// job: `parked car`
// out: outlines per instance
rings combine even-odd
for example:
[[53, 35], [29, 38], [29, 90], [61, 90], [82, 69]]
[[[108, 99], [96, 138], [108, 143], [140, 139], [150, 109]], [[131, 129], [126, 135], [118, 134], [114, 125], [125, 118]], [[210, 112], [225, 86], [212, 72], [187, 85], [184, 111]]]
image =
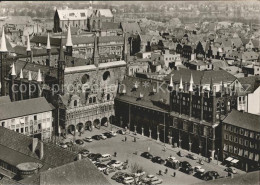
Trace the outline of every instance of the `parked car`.
[[125, 174], [125, 172], [118, 171], [120, 172], [116, 172], [111, 178], [111, 179], [115, 180], [120, 176], [121, 176]]
[[123, 183], [123, 182], [126, 177], [128, 177], [132, 176], [127, 173], [123, 173], [122, 175], [116, 178], [116, 181], [119, 183]]
[[204, 170], [201, 166], [195, 166], [194, 168], [193, 166], [194, 172], [199, 172], [204, 173], [205, 172], [205, 168]]
[[179, 151], [177, 154], [181, 157], [185, 157], [184, 156], [183, 152]]
[[111, 159], [111, 155], [109, 154], [103, 154], [100, 158], [99, 157], [97, 161], [101, 162], [110, 161]]
[[108, 162], [107, 165], [110, 166], [116, 162], [118, 160], [112, 160]]
[[129, 176], [131, 177], [125, 177], [123, 180], [124, 185], [125, 184], [130, 184], [135, 182], [133, 181], [135, 181], [133, 177]]
[[107, 169], [107, 165], [100, 163], [96, 163], [96, 165], [100, 172], [101, 170], [102, 172], [106, 170]]
[[148, 175], [144, 178], [141, 180], [145, 183], [149, 183], [147, 182], [158, 180], [158, 178], [154, 175], [150, 174]]
[[209, 171], [205, 173], [202, 178], [204, 180], [212, 180], [214, 177], [216, 179], [220, 177], [221, 176], [217, 173], [219, 172], [213, 171]]
[[206, 172], [201, 172], [199, 171], [195, 173], [194, 176], [198, 178], [202, 179], [205, 173]]
[[83, 140], [86, 142], [92, 142], [94, 140], [90, 137], [85, 137]]
[[117, 135], [115, 131], [110, 131], [110, 134], [114, 137]]
[[104, 135], [102, 134], [98, 135], [100, 136], [100, 138], [104, 140], [108, 138]]
[[160, 184], [164, 181], [161, 179], [155, 179], [157, 180], [152, 180], [148, 182], [148, 185], [153, 185]]
[[165, 160], [167, 161], [171, 161], [176, 160], [176, 158], [172, 156], [170, 157], [169, 157]]
[[149, 152], [144, 152], [140, 155], [143, 157], [148, 159], [152, 159], [153, 158], [153, 154], [152, 156]]
[[124, 163], [120, 161], [116, 161], [115, 163], [110, 166], [117, 168], [118, 168], [122, 166], [123, 164]]
[[65, 149], [69, 147], [64, 143], [60, 143], [59, 146]]
[[110, 132], [106, 132], [102, 134], [108, 138], [112, 138], [113, 137]]
[[193, 173], [193, 169], [189, 162], [185, 161], [181, 161], [183, 162], [180, 162], [180, 168], [181, 166], [180, 170], [190, 175], [191, 174]]
[[124, 135], [127, 133], [125, 131], [121, 129], [122, 130], [119, 130], [115, 133], [118, 133]]
[[71, 142], [66, 142], [65, 145], [66, 143], [67, 147], [72, 147], [73, 145], [73, 143]]
[[80, 139], [77, 139], [75, 142], [77, 143], [75, 144], [82, 145], [84, 144], [84, 141]]
[[145, 175], [145, 171], [139, 170], [137, 170], [137, 172], [133, 174], [135, 178], [136, 177], [140, 177], [144, 175]]
[[180, 163], [179, 161], [175, 159], [176, 160], [167, 160], [165, 165], [168, 167], [175, 169], [179, 169]]
[[236, 169], [232, 167], [229, 167], [224, 170], [230, 173], [236, 174], [237, 173]]
[[197, 157], [193, 154], [189, 154], [185, 157], [192, 159], [193, 160], [197, 160]]
[[108, 166], [104, 172], [106, 175], [107, 175], [113, 172], [116, 172], [118, 170], [116, 168], [109, 166], [109, 168]]
[[89, 152], [87, 149], [84, 149], [79, 152], [82, 156], [84, 158], [88, 156]]
[[164, 161], [161, 157], [157, 156], [155, 157], [153, 157], [151, 161], [157, 163], [161, 164], [165, 164], [165, 159]]
[[94, 154], [96, 153], [90, 153], [88, 156], [89, 159], [93, 161], [97, 161], [98, 159], [99, 158], [103, 156], [99, 153]]
[[101, 139], [99, 135], [96, 135], [92, 136], [92, 139], [99, 140]]

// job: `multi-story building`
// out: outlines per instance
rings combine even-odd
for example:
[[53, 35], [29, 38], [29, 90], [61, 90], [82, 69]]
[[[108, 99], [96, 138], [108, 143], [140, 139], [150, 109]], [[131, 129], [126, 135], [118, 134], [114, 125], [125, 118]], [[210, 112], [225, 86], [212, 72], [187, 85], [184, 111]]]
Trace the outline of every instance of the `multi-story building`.
[[221, 158], [227, 162], [231, 163], [237, 167], [247, 171], [259, 170], [260, 161], [259, 159], [260, 149], [260, 125], [259, 127], [260, 120], [260, 116], [244, 112], [240, 112], [236, 110], [232, 110], [232, 112], [223, 120], [222, 127], [222, 146], [220, 150], [221, 154]]
[[53, 108], [49, 104], [44, 97], [36, 98], [27, 100], [11, 102], [7, 103], [0, 104], [0, 120], [1, 126], [29, 136], [36, 137], [42, 140], [47, 140], [51, 139], [53, 127], [52, 120], [53, 122], [52, 113]]
[[[219, 126], [220, 119], [234, 108], [236, 108], [237, 97], [234, 90], [232, 91], [236, 78], [225, 71], [218, 71], [217, 73], [213, 71], [195, 71], [184, 69], [174, 70], [174, 71], [165, 78], [166, 82], [162, 80], [153, 80], [149, 78], [140, 78], [128, 77], [124, 79], [123, 84], [115, 100], [115, 114], [118, 119], [116, 123], [120, 126], [127, 126], [132, 130], [137, 129], [138, 132], [156, 139], [178, 146], [207, 157], [215, 157], [215, 152], [220, 144]], [[172, 89], [169, 92], [168, 88]]]

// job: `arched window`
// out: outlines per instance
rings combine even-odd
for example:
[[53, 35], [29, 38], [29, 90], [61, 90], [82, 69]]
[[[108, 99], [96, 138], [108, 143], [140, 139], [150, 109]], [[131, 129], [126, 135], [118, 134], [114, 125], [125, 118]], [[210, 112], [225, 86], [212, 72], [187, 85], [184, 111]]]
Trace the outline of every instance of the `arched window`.
[[92, 97], [89, 98], [89, 102], [91, 105], [92, 101]]
[[110, 94], [107, 94], [107, 100], [110, 100]]
[[93, 103], [96, 103], [96, 97], [93, 97]]
[[74, 107], [77, 107], [77, 100], [74, 100]]

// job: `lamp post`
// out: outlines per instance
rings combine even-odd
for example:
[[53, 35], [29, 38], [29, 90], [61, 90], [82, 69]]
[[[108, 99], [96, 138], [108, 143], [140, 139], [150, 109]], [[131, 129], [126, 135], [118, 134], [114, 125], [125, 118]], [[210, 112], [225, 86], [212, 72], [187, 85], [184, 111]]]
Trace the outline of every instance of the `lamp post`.
[[218, 166], [219, 154], [219, 148], [216, 150], [218, 150], [217, 157], [217, 164]]

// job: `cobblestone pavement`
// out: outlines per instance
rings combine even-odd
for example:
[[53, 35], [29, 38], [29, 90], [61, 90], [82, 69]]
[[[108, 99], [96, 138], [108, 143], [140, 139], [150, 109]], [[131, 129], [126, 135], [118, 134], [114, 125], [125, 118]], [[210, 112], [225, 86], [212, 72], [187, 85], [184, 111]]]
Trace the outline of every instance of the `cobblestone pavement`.
[[[181, 150], [184, 155], [190, 153], [186, 150], [177, 148], [173, 148], [167, 144], [165, 145], [162, 143], [144, 136], [127, 132], [127, 140], [128, 141], [124, 142], [125, 136], [119, 134], [115, 137], [110, 138], [105, 140], [100, 140], [98, 141], [94, 140], [90, 143], [85, 143], [79, 147], [81, 148], [85, 148], [94, 153], [99, 153], [103, 154], [108, 153], [112, 155], [117, 151], [117, 157], [112, 157], [123, 162], [127, 160], [129, 161], [129, 167], [128, 171], [131, 171], [131, 165], [135, 164], [135, 163], [142, 167], [147, 174], [152, 174], [157, 175], [160, 169], [163, 173], [167, 167], [162, 165], [151, 162], [151, 160], [146, 159], [140, 156], [141, 153], [148, 150], [148, 146], [150, 149], [150, 153], [155, 156], [159, 156], [165, 159], [171, 155], [175, 157], [180, 161], [187, 161], [193, 166], [198, 166], [198, 160], [193, 160], [186, 157], [180, 157], [176, 154]], [[161, 176], [157, 176], [163, 180], [163, 184], [176, 184], [180, 185], [189, 184], [193, 184], [197, 182], [201, 182], [202, 180], [174, 169], [168, 168], [168, 173]], [[218, 162], [218, 166], [216, 160], [214, 160], [210, 163], [204, 161], [204, 165], [201, 166], [207, 171], [213, 170], [218, 172], [222, 176], [227, 176], [227, 172], [224, 171], [225, 167]], [[91, 136], [109, 131], [111, 130], [111, 127], [101, 127], [101, 129], [93, 129], [93, 131], [85, 131], [81, 136], [77, 133], [75, 137], [77, 139], [82, 139], [87, 136], [91, 137]], [[106, 176], [109, 181], [113, 184], [118, 184], [117, 182], [111, 179], [111, 176], [115, 173], [113, 173]], [[65, 141], [73, 140], [73, 136], [69, 135]], [[112, 126], [114, 131], [118, 130], [118, 127]], [[206, 159], [196, 154], [193, 154], [199, 158]], [[238, 174], [246, 173], [245, 172], [238, 170]], [[176, 172], [176, 177], [172, 176], [173, 172]], [[137, 142], [134, 142], [134, 137], [136, 137]], [[133, 154], [137, 151], [137, 155]], [[166, 151], [163, 150], [166, 146]]]

